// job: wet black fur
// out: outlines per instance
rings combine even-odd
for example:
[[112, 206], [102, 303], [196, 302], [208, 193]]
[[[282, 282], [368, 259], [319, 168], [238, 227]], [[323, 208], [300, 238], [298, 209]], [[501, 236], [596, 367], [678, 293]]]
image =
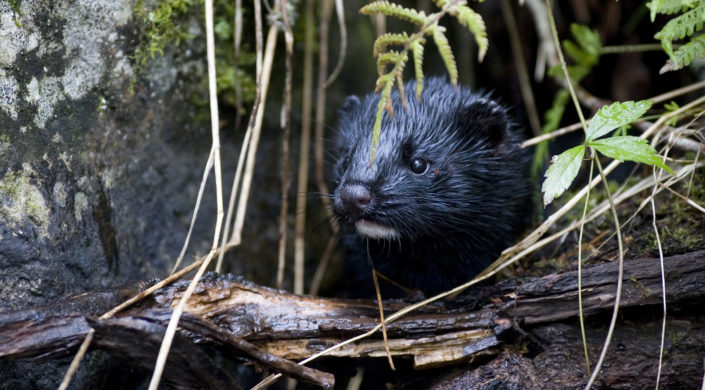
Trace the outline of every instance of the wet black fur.
[[[372, 131], [379, 95], [371, 94], [361, 99], [349, 96], [339, 113], [338, 157], [335, 169], [335, 190], [333, 197], [335, 212], [345, 231], [343, 241], [346, 247], [347, 263], [353, 265], [346, 275], [346, 280], [358, 284], [351, 295], [368, 295], [371, 290], [371, 274], [365, 267], [368, 262], [368, 253], [375, 268], [399, 283], [431, 295], [449, 289], [469, 280], [497, 258], [501, 251], [512, 244], [526, 226], [531, 208], [528, 168], [529, 154], [517, 145], [522, 139], [521, 129], [515, 128], [504, 107], [491, 100], [489, 94], [475, 93], [464, 87], [453, 88], [445, 79], [435, 78], [425, 80], [421, 103], [415, 98], [415, 82], [405, 85], [408, 109], [403, 109], [398, 90], [392, 94], [395, 116], [385, 115], [373, 165], [369, 166]], [[340, 198], [340, 188], [347, 183], [362, 183], [371, 190], [371, 201], [361, 216], [346, 212]], [[359, 217], [399, 230], [400, 238], [396, 240], [378, 240], [361, 237], [355, 232], [354, 223]], [[414, 174], [409, 167], [410, 160], [419, 157], [427, 161], [428, 169], [422, 174]]]

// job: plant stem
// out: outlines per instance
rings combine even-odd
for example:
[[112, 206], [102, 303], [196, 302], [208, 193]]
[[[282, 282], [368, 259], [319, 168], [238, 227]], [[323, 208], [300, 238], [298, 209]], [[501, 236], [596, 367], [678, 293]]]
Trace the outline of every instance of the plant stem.
[[584, 352], [586, 361], [587, 374], [591, 375], [590, 363], [585, 330], [584, 319], [582, 293], [582, 244], [585, 220], [587, 212], [592, 178], [593, 176], [594, 161], [591, 159], [589, 179], [588, 187], [588, 191], [586, 192], [583, 213], [580, 222], [580, 226], [578, 242], [578, 295], [579, 315], [579, 319]]
[[585, 387], [586, 390], [590, 389], [596, 378], [604, 361], [607, 352], [612, 338], [617, 319], [621, 295], [624, 266], [623, 251], [623, 242], [621, 234], [621, 229], [616, 208], [614, 204], [607, 180], [598, 157], [595, 151], [591, 149], [592, 158], [597, 165], [600, 175], [602, 179], [613, 216], [617, 236], [619, 261], [617, 280], [617, 285], [615, 297], [615, 302], [612, 316], [609, 327], [600, 356], [596, 364], [593, 373]]

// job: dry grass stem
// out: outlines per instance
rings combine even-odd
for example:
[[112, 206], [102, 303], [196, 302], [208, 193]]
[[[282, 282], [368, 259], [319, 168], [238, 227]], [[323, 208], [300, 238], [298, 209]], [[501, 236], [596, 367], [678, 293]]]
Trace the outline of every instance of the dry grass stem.
[[184, 257], [189, 244], [191, 235], [196, 221], [205, 188], [209, 174], [213, 166], [214, 158], [214, 149], [212, 146], [203, 174], [193, 213], [188, 232], [180, 253], [170, 273], [170, 274], [174, 274], [180, 265]]
[[287, 4], [287, 0], [281, 0], [281, 7], [285, 31], [284, 32], [286, 46], [285, 69], [285, 83], [283, 95], [283, 104], [281, 121], [281, 125], [283, 133], [282, 139], [281, 172], [281, 202], [279, 226], [278, 263], [277, 270], [276, 283], [277, 289], [282, 289], [284, 276], [286, 253], [288, 208], [288, 200], [290, 163], [289, 159], [290, 153], [291, 113], [292, 67], [292, 63], [294, 39], [290, 23]]
[[296, 201], [295, 224], [294, 257], [295, 264], [304, 264], [305, 244], [304, 236], [305, 230], [309, 165], [311, 133], [311, 113], [313, 82], [313, 76], [314, 16], [314, 0], [306, 0], [305, 7], [305, 35], [303, 81], [302, 90], [301, 137], [299, 151], [298, 178]]

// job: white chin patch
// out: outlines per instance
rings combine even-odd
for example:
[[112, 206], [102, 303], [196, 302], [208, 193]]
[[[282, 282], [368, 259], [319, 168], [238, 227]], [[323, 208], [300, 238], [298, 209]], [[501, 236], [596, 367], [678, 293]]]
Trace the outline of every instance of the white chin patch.
[[393, 228], [381, 225], [365, 220], [360, 220], [355, 223], [355, 226], [359, 234], [375, 239], [395, 239], [399, 237], [399, 234], [397, 230]]

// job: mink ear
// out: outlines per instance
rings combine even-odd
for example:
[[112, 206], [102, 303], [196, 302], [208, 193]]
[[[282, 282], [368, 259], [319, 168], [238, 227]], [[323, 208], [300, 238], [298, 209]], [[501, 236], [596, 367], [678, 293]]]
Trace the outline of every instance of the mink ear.
[[347, 97], [339, 109], [338, 112], [339, 117], [349, 117], [354, 110], [362, 104], [360, 100], [356, 95], [352, 95]]
[[507, 137], [510, 127], [510, 119], [504, 107], [492, 100], [484, 98], [479, 98], [468, 103], [460, 109], [459, 122], [460, 127], [465, 131], [467, 136], [479, 136], [484, 138], [494, 145], [502, 143]]

